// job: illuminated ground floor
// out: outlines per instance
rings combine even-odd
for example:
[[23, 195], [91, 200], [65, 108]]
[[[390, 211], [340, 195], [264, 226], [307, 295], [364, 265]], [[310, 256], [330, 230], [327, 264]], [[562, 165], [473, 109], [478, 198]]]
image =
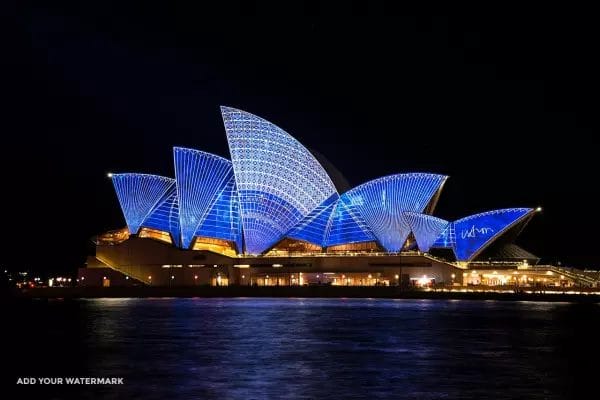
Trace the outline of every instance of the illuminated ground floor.
[[140, 285], [169, 287], [180, 286], [227, 286], [231, 285], [252, 286], [368, 286], [437, 287], [494, 287], [498, 288], [531, 287], [571, 287], [576, 285], [592, 287], [597, 285], [598, 278], [583, 276], [551, 266], [534, 266], [497, 263], [487, 263], [483, 265], [459, 265], [420, 253], [381, 254], [365, 253], [318, 255], [235, 257], [206, 250], [181, 250], [155, 240], [144, 238], [132, 238], [116, 245], [97, 246], [95, 257], [89, 257], [86, 268], [80, 268], [76, 283], [80, 286], [123, 286]]

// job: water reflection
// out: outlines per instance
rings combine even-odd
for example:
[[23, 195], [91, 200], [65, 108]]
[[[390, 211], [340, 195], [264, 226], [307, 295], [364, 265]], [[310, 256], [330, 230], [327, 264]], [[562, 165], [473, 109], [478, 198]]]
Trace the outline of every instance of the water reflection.
[[[252, 399], [275, 398], [306, 399], [335, 398], [568, 398], [593, 387], [592, 370], [580, 362], [582, 355], [595, 359], [599, 355], [595, 343], [599, 333], [600, 309], [597, 305], [582, 305], [530, 302], [351, 299], [103, 299], [72, 302], [38, 302], [20, 306], [11, 313], [16, 322], [13, 341], [20, 342], [26, 355], [35, 360], [35, 368], [21, 356], [15, 360], [15, 375], [30, 376], [33, 372], [46, 376], [74, 375], [125, 377], [124, 387], [72, 387], [81, 398], [103, 397]], [[35, 340], [40, 351], [30, 351], [26, 344]], [[65, 388], [51, 388], [54, 395], [60, 397]], [[61, 346], [72, 351], [60, 351]]]

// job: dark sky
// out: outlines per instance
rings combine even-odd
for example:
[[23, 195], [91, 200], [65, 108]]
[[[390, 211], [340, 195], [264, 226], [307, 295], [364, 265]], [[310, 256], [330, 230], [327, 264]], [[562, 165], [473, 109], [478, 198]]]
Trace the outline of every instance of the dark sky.
[[218, 105], [229, 105], [257, 114], [285, 129], [305, 145], [321, 152], [355, 185], [385, 174], [422, 171], [450, 174], [435, 215], [451, 220], [489, 209], [519, 206], [544, 206], [544, 213], [534, 218], [520, 239], [520, 245], [549, 261], [561, 260], [566, 265], [599, 266], [596, 230], [600, 219], [595, 211], [598, 151], [594, 143], [598, 128], [597, 22], [590, 15], [524, 16], [499, 17], [495, 13], [476, 17], [396, 17], [385, 7], [367, 9], [340, 3], [334, 6], [298, 5], [283, 11], [288, 17], [267, 16], [270, 7], [230, 4], [217, 10], [189, 9], [162, 4], [164, 8], [125, 8], [102, 1], [75, 7], [51, 6], [13, 9], [3, 66], [3, 154], [4, 188], [1, 203], [4, 219], [0, 265], [41, 269], [74, 268], [83, 264], [91, 235], [125, 226], [107, 172], [144, 172], [173, 176], [171, 146], [187, 146], [229, 157]]

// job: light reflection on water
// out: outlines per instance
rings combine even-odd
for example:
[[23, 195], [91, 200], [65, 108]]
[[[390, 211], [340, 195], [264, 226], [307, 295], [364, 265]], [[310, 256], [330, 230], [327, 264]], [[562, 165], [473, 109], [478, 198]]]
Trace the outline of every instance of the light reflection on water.
[[16, 320], [13, 341], [25, 349], [28, 342], [36, 342], [38, 351], [24, 350], [36, 363], [24, 361], [23, 353], [14, 363], [16, 376], [105, 376], [126, 378], [123, 387], [102, 387], [50, 388], [58, 399], [68, 389], [82, 398], [105, 397], [220, 399], [422, 398], [569, 398], [588, 388], [596, 390], [592, 377], [594, 369], [579, 362], [582, 356], [597, 360], [596, 340], [600, 337], [600, 309], [597, 305], [533, 302], [288, 298], [273, 299], [155, 299], [103, 299], [68, 302], [37, 302], [19, 305], [11, 315]]

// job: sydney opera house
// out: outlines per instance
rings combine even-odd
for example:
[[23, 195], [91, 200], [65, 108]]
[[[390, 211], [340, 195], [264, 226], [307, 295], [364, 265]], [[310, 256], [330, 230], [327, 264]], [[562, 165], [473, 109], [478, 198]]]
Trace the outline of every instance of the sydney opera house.
[[[220, 107], [231, 159], [194, 149], [177, 147], [173, 148], [174, 178], [143, 173], [115, 173], [110, 175], [126, 224], [125, 228], [98, 235], [95, 239], [96, 253], [80, 271], [80, 282], [101, 279], [104, 286], [126, 281], [150, 285], [408, 285], [463, 284], [469, 279], [486, 279], [483, 274], [473, 274], [474, 268], [483, 269], [488, 265], [490, 280], [495, 273], [498, 282], [519, 278], [502, 273], [502, 265], [535, 265], [537, 258], [514, 243], [515, 239], [539, 209], [529, 208], [509, 208], [486, 211], [450, 222], [433, 215], [447, 176], [431, 173], [402, 173], [380, 177], [350, 188], [341, 175], [322, 155], [308, 149], [281, 128], [253, 114], [229, 107]], [[103, 271], [94, 276], [93, 269]]]

